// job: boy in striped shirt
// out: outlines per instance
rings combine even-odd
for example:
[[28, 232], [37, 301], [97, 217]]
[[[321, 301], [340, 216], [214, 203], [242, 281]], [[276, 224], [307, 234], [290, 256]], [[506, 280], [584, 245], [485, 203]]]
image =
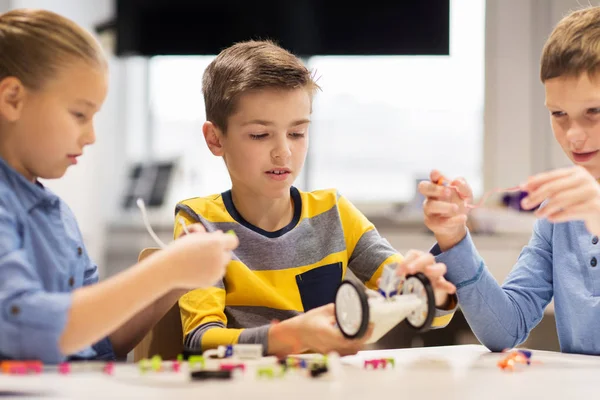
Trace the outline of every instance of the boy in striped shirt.
[[[336, 327], [332, 302], [337, 288], [349, 269], [370, 288], [375, 288], [385, 264], [399, 263], [398, 273], [423, 272], [431, 280], [436, 296], [437, 312], [432, 326], [442, 327], [448, 324], [456, 308], [455, 287], [444, 279], [445, 264], [436, 264], [431, 254], [411, 250], [404, 258], [394, 250], [360, 211], [335, 190], [299, 191], [292, 184], [301, 171], [307, 151], [312, 98], [318, 87], [300, 60], [282, 48], [268, 41], [251, 41], [236, 44], [222, 51], [204, 72], [203, 83], [207, 120], [202, 129], [206, 142], [213, 155], [223, 157], [232, 181], [232, 188], [224, 193], [182, 201], [176, 206], [176, 220], [182, 217], [190, 224], [199, 222], [209, 231], [235, 231], [240, 243], [223, 279], [212, 287], [190, 291], [179, 300], [186, 346], [204, 350], [222, 345], [240, 343], [260, 343], [266, 353], [280, 356], [306, 351], [356, 353], [368, 338], [347, 340]], [[175, 238], [183, 227], [175, 223]]]

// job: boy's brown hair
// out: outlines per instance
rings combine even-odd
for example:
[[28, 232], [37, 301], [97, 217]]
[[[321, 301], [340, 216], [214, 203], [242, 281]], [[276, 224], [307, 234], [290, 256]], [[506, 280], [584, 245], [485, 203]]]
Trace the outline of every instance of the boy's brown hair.
[[559, 76], [575, 77], [585, 72], [593, 76], [600, 70], [600, 7], [589, 7], [572, 12], [563, 18], [556, 26], [547, 40], [542, 53], [540, 77], [542, 82]]
[[206, 119], [210, 121], [225, 133], [227, 129], [228, 118], [235, 113], [237, 102], [240, 96], [251, 91], [269, 88], [274, 89], [291, 90], [301, 88], [307, 89], [311, 98], [319, 87], [314, 80], [312, 74], [297, 57], [270, 41], [248, 41], [235, 44], [221, 52], [209, 65], [203, 74], [203, 92], [205, 103]]
[[53, 77], [59, 68], [75, 61], [83, 61], [95, 67], [107, 68], [107, 61], [100, 45], [91, 34], [72, 21], [55, 13], [46, 10], [24, 9], [18, 9], [0, 14], [0, 80], [10, 76], [16, 77], [27, 87], [31, 89], [40, 89], [47, 80]]

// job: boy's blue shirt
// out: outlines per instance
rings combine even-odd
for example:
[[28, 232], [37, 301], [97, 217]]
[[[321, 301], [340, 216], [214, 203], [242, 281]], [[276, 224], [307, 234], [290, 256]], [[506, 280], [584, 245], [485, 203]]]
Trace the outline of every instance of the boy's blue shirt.
[[68, 206], [58, 197], [39, 183], [31, 183], [0, 159], [0, 358], [41, 360], [46, 363], [55, 363], [70, 359], [88, 359], [92, 358], [115, 359], [110, 341], [106, 339], [67, 358], [59, 350], [58, 342], [66, 324], [71, 304], [73, 289], [96, 283], [98, 279], [98, 268], [89, 258], [75, 218]]
[[459, 304], [471, 328], [479, 340], [492, 351], [498, 351], [515, 346], [525, 341], [529, 333], [541, 320], [545, 308], [553, 298], [557, 329], [561, 350], [568, 353], [600, 354], [600, 244], [597, 237], [589, 233], [582, 221], [553, 224], [542, 218], [536, 222], [529, 244], [523, 248], [516, 264], [501, 287], [491, 274], [478, 253], [469, 234], [452, 249], [442, 253], [437, 243], [431, 251], [437, 261], [445, 263], [448, 269], [446, 278], [457, 286]]

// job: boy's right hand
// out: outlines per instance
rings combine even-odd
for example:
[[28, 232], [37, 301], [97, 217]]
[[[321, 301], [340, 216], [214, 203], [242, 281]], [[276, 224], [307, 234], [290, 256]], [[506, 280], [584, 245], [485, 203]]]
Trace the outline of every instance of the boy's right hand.
[[446, 251], [458, 244], [466, 235], [467, 231], [466, 223], [468, 210], [464, 202], [471, 202], [473, 197], [471, 188], [463, 178], [456, 179], [448, 184], [457, 188], [455, 189], [435, 183], [444, 177], [438, 170], [433, 170], [430, 175], [430, 181], [423, 181], [418, 184], [418, 191], [426, 198], [424, 202], [423, 207], [425, 218], [425, 224], [434, 234], [439, 246], [442, 251]]
[[340, 330], [336, 325], [334, 304], [332, 303], [311, 310], [307, 312], [274, 325], [270, 328], [269, 337], [269, 353], [282, 357], [292, 354], [308, 351], [313, 351], [323, 354], [327, 354], [334, 351], [342, 355], [352, 355], [360, 351], [372, 333], [374, 326], [370, 325], [365, 335], [360, 339], [348, 339], [344, 337]]
[[168, 258], [175, 286], [182, 288], [199, 288], [213, 285], [223, 277], [227, 265], [231, 260], [232, 252], [239, 244], [237, 237], [220, 231], [206, 233], [201, 229], [190, 231], [190, 234], [181, 236], [167, 247], [164, 251], [164, 255]]

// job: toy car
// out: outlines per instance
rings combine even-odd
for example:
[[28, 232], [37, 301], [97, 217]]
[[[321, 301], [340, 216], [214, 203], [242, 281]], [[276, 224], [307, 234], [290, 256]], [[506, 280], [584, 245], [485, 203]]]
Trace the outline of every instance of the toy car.
[[374, 343], [405, 319], [409, 326], [420, 331], [430, 329], [435, 313], [435, 300], [432, 287], [427, 277], [422, 273], [406, 276], [406, 279], [396, 278], [394, 266], [386, 266], [380, 287], [380, 293], [371, 290], [368, 295], [364, 288], [354, 281], [346, 280], [342, 281], [337, 290], [335, 298], [335, 314], [337, 325], [346, 338], [355, 339], [362, 338], [366, 333], [370, 322], [374, 324], [373, 333], [366, 343]]

